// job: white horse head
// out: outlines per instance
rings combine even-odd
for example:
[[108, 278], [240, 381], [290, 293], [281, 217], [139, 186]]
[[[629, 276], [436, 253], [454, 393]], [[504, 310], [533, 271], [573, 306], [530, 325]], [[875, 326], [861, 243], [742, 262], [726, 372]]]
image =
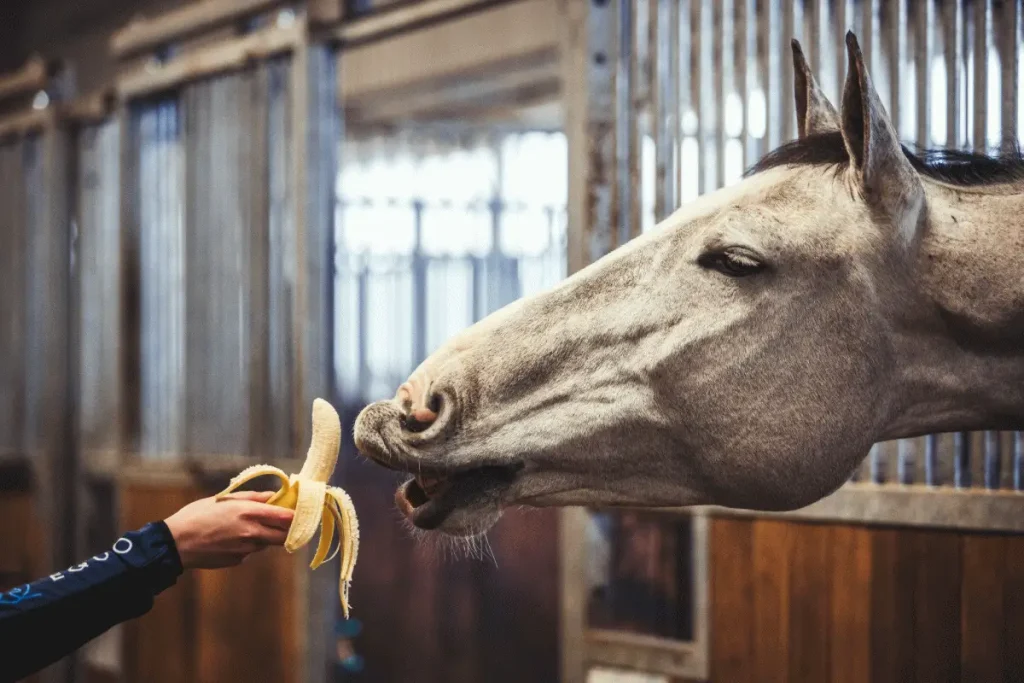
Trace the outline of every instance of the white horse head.
[[793, 47], [799, 138], [766, 156], [743, 181], [684, 206], [658, 226], [542, 294], [515, 302], [454, 337], [421, 365], [391, 400], [369, 405], [357, 419], [355, 438], [361, 452], [382, 465], [415, 475], [395, 494], [400, 507], [415, 525], [460, 535], [486, 531], [507, 504], [674, 506], [712, 504], [751, 509], [792, 509], [808, 505], [842, 485], [877, 441], [941, 431], [1024, 427], [1024, 206], [1020, 160], [944, 154], [914, 155], [902, 146], [870, 79], [855, 37], [847, 37], [849, 66], [840, 113], [821, 93], [796, 42]]

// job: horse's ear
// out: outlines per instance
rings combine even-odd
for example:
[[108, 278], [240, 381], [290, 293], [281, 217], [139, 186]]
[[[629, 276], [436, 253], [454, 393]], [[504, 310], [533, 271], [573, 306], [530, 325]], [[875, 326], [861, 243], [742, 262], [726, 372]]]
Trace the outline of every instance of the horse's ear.
[[904, 154], [898, 135], [891, 122], [867, 72], [859, 44], [853, 33], [849, 32], [846, 37], [849, 64], [842, 104], [841, 131], [851, 162], [851, 171], [856, 174], [866, 200], [891, 220], [909, 243], [916, 236], [924, 202], [924, 190], [917, 172]]
[[803, 139], [809, 135], [813, 135], [839, 131], [840, 126], [839, 116], [834, 107], [821, 90], [808, 65], [798, 40], [793, 39], [792, 44], [796, 109], [799, 139]]

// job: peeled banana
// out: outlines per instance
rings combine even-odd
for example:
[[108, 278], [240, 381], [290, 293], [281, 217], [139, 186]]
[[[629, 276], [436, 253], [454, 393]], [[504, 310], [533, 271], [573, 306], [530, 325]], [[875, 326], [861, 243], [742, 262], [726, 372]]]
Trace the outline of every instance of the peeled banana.
[[[336, 465], [341, 435], [339, 415], [328, 402], [318, 398], [313, 402], [311, 443], [304, 463], [299, 473], [288, 475], [278, 468], [268, 465], [256, 465], [243, 469], [216, 498], [222, 498], [250, 480], [261, 476], [272, 475], [281, 479], [282, 487], [268, 500], [268, 504], [293, 509], [295, 513], [284, 547], [290, 554], [309, 544], [317, 528], [322, 525], [320, 540], [310, 568], [315, 569], [341, 552], [339, 589], [342, 609], [346, 620], [350, 614], [349, 590], [358, 552], [359, 540], [358, 520], [350, 497], [343, 489], [327, 485]], [[337, 528], [339, 543], [334, 553], [327, 557]]]

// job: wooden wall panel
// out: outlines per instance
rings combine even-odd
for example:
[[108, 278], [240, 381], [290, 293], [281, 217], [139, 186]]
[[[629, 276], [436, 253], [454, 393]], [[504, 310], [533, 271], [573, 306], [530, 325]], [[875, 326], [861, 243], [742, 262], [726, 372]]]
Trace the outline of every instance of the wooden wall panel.
[[899, 531], [886, 529], [872, 532], [871, 563], [871, 680], [880, 683], [906, 683], [914, 679], [914, 592], [915, 570], [913, 549]]
[[[196, 680], [197, 634], [195, 628], [194, 608], [196, 591], [196, 575], [187, 573], [179, 577], [177, 584], [157, 596], [151, 612], [126, 624], [124, 648], [124, 676], [126, 681], [145, 681], [149, 683], [176, 683]], [[139, 528], [147, 523], [165, 518], [197, 497], [193, 491], [186, 488], [133, 484], [122, 487], [121, 495], [121, 529], [128, 530]]]
[[789, 558], [792, 552], [794, 535], [792, 525], [780, 522], [768, 521], [752, 527], [753, 544], [752, 551], [753, 595], [754, 601], [752, 618], [753, 632], [753, 669], [762, 673], [759, 680], [765, 683], [789, 683], [789, 642], [790, 606]]
[[[45, 574], [45, 568], [41, 566], [37, 540], [39, 536], [33, 506], [32, 493], [3, 491], [0, 495], [0, 592], [40, 578]], [[37, 683], [42, 679], [39, 673], [24, 679], [24, 683]]]
[[[830, 576], [830, 604], [825, 626], [828, 633], [829, 676], [832, 681], [847, 683], [871, 683], [871, 632], [870, 625], [872, 560], [871, 536], [869, 530], [838, 526], [833, 528], [823, 527], [831, 535], [823, 545], [829, 550]], [[793, 591], [801, 591], [801, 586], [794, 586]]]
[[[273, 681], [277, 683], [297, 683], [299, 652], [298, 635], [296, 582], [297, 558], [276, 547], [251, 556], [239, 566], [226, 570], [198, 572], [195, 617], [197, 625], [198, 681], [214, 683], [220, 681]], [[328, 572], [337, 571], [336, 561], [321, 567], [318, 571]]]
[[1024, 647], [1020, 647], [1020, 639], [1014, 640], [1008, 639], [1014, 635], [1024, 634], [1024, 554], [1021, 550], [1019, 541], [1008, 541], [1005, 553], [1005, 569], [1003, 593], [1004, 599], [1003, 627], [1004, 641], [1003, 681], [1024, 681]]
[[806, 528], [795, 536], [790, 560], [789, 621], [789, 679], [795, 683], [801, 681], [816, 683], [828, 679], [829, 671], [831, 604], [831, 559], [830, 528], [822, 526]]
[[[742, 520], [721, 519], [715, 522], [710, 552], [710, 562], [714, 570], [711, 580], [711, 591], [715, 599], [713, 603], [713, 624], [720, 624], [724, 626], [712, 631], [714, 638], [714, 660], [717, 667], [716, 674], [724, 681], [739, 683], [758, 680], [750, 664], [754, 661], [754, 636], [752, 627], [753, 597], [753, 530], [750, 524]], [[746, 617], [741, 620], [732, 620], [734, 614], [742, 614]]]
[[1024, 537], [911, 529], [895, 529], [734, 518], [713, 519], [711, 529], [711, 680], [716, 682], [755, 681], [873, 682], [1024, 681], [1024, 585]]
[[36, 528], [32, 494], [19, 492], [0, 492], [0, 592], [43, 576], [45, 569], [40, 566], [36, 540], [34, 536]]
[[[1003, 638], [1007, 539], [999, 537], [968, 537], [963, 540], [962, 552], [961, 617], [962, 641], [961, 646], [962, 678], [982, 683], [1002, 681], [1002, 665], [1005, 658], [1006, 643]], [[1011, 649], [1019, 646], [1014, 643], [1009, 643]]]
[[[177, 584], [158, 596], [151, 612], [125, 626], [124, 682], [169, 683], [216, 683], [229, 680], [297, 682], [300, 656], [296, 578], [305, 557], [291, 556], [281, 549], [270, 549], [249, 557], [238, 567], [213, 571], [189, 572], [180, 577]], [[163, 518], [205, 494], [198, 489], [179, 486], [134, 483], [122, 486], [121, 529], [134, 529]], [[318, 571], [336, 571], [337, 563], [323, 567]]]
[[961, 538], [955, 534], [927, 531], [906, 533], [906, 540], [916, 545], [915, 564], [917, 579], [915, 587], [915, 626], [914, 630], [915, 680], [919, 683], [936, 683], [959, 680], [958, 669], [960, 642]]
[[393, 474], [371, 466], [352, 453], [351, 421], [345, 424], [338, 479], [349, 492], [360, 515], [362, 545], [352, 587], [353, 617], [362, 622], [363, 632], [355, 639], [355, 650], [365, 658], [365, 670], [358, 678], [365, 683], [412, 681], [419, 683], [553, 683], [558, 680], [558, 598], [557, 513], [553, 510], [509, 510], [488, 535], [490, 548], [467, 548], [465, 543], [411, 532], [394, 509], [393, 497], [396, 481]]

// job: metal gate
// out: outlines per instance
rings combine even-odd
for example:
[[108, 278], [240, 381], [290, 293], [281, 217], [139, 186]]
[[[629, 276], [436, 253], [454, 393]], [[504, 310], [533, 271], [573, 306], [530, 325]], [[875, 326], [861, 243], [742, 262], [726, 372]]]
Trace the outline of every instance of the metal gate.
[[96, 122], [88, 122], [76, 131], [74, 140], [76, 160], [72, 223], [76, 247], [73, 262], [77, 288], [77, 390], [79, 444], [83, 450], [96, 453], [110, 451], [118, 447], [118, 412], [121, 372], [119, 356], [121, 323], [121, 308], [111, 303], [118, 301], [121, 295], [120, 250], [120, 167], [118, 127], [115, 120], [107, 118]]
[[[613, 0], [606, 3], [566, 0], [566, 101], [574, 191], [570, 191], [571, 259], [574, 271], [652, 226], [686, 201], [742, 179], [744, 171], [768, 151], [797, 136], [790, 41], [798, 38], [827, 97], [838, 104], [846, 71], [844, 36], [848, 29], [857, 34], [876, 87], [906, 145], [965, 148], [992, 153], [1014, 146], [1021, 129], [1021, 3], [1017, 0], [795, 0]], [[818, 519], [1024, 531], [1024, 441], [1020, 433], [962, 433], [877, 444], [852, 482], [825, 501], [790, 516]], [[602, 665], [697, 678], [707, 677], [707, 556], [703, 512], [677, 518], [671, 525], [692, 520], [689, 607], [695, 628], [688, 639], [665, 638], [653, 624], [639, 624], [638, 633], [594, 628], [592, 599], [583, 578], [587, 569], [606, 565], [615, 539], [604, 530], [609, 518], [568, 511], [564, 514], [563, 571], [563, 681], [583, 681], [589, 668]], [[593, 543], [584, 543], [589, 528]]]
[[126, 180], [130, 233], [138, 249], [139, 277], [139, 454], [146, 458], [192, 457], [212, 454], [257, 456], [288, 452], [291, 441], [290, 412], [291, 296], [294, 269], [289, 260], [295, 249], [288, 204], [293, 198], [283, 181], [290, 159], [287, 95], [290, 62], [286, 58], [183, 85], [179, 92], [140, 100], [131, 105], [128, 133], [133, 173]]
[[[110, 39], [117, 66], [116, 85], [121, 184], [120, 214], [122, 315], [119, 354], [124, 372], [119, 446], [110, 463], [122, 490], [142, 480], [179, 490], [222, 486], [228, 476], [259, 460], [296, 472], [302, 444], [308, 442], [309, 406], [315, 396], [330, 398], [328, 248], [333, 223], [329, 198], [334, 174], [334, 81], [330, 48], [313, 40], [305, 4], [280, 0], [228, 1], [187, 6], [127, 24]], [[324, 573], [310, 576], [296, 565], [294, 590], [303, 597], [289, 638], [300, 638], [306, 647], [291, 654], [288, 666], [298, 663], [308, 680], [320, 680], [326, 655], [329, 595], [337, 588]]]

